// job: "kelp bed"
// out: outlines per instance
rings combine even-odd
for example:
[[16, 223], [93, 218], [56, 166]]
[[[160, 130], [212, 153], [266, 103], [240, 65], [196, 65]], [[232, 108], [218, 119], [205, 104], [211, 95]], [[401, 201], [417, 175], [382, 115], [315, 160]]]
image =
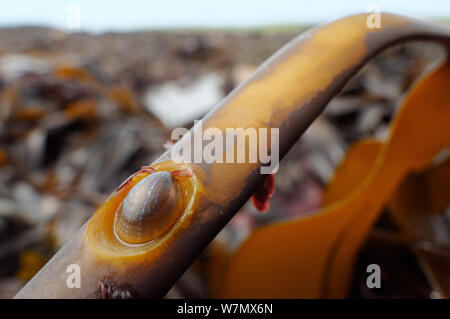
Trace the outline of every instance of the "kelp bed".
[[[0, 298], [12, 297], [80, 227], [106, 198], [123, 180], [162, 153], [171, 130], [153, 114], [146, 98], [153, 89], [170, 82], [183, 87], [207, 74], [216, 73], [221, 79], [220, 91], [224, 95], [244, 80], [256, 67], [300, 31], [278, 32], [249, 31], [153, 32], [96, 35], [82, 34], [67, 34], [56, 30], [19, 28], [0, 30], [0, 234]], [[220, 295], [217, 277], [225, 262], [223, 256], [237, 248], [253, 229], [279, 220], [303, 216], [319, 208], [323, 198], [323, 191], [350, 146], [359, 140], [373, 136], [383, 141], [402, 95], [421, 74], [430, 68], [430, 61], [436, 61], [443, 53], [437, 46], [412, 43], [389, 49], [373, 60], [352, 79], [284, 159], [276, 176], [276, 188], [270, 210], [262, 215], [250, 203], [246, 204], [171, 290], [166, 297], [208, 297]], [[399, 231], [409, 221], [392, 217], [392, 212], [404, 203], [400, 199], [386, 207], [359, 255], [352, 280], [351, 298], [438, 297], [434, 280], [430, 277], [423, 259], [408, 243], [400, 240]], [[382, 270], [382, 288], [373, 290], [366, 287], [367, 264], [378, 263]], [[449, 242], [449, 213], [437, 220], [430, 236], [445, 244]], [[197, 116], [186, 120], [183, 126], [190, 127]], [[196, 107], [194, 98], [187, 107]], [[166, 112], [171, 112], [171, 104], [167, 103]], [[422, 178], [415, 175], [407, 178], [412, 180]]]

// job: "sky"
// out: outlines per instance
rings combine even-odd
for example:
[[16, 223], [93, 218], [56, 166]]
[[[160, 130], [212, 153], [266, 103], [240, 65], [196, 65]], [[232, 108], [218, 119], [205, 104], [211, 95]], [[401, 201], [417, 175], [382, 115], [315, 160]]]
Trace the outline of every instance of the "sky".
[[103, 0], [17, 0], [8, 1], [3, 0], [0, 6], [0, 27], [24, 25], [41, 25], [55, 27], [64, 30], [88, 31], [93, 32], [118, 31], [129, 31], [147, 29], [196, 27], [234, 27], [238, 28], [290, 24], [301, 24], [324, 23], [345, 15], [361, 12], [366, 12], [369, 6], [375, 4], [383, 11], [403, 14], [420, 18], [450, 18], [450, 0], [411, 0], [407, 1], [385, 0], [366, 1], [362, 0], [314, 0], [310, 1], [290, 0], [142, 0], [123, 0], [119, 1]]

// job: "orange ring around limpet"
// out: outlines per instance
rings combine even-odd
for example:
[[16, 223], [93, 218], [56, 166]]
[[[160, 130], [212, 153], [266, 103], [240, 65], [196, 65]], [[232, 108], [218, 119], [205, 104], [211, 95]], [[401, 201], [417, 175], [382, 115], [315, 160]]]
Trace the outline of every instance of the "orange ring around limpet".
[[[180, 194], [183, 204], [182, 211], [175, 222], [165, 231], [157, 237], [146, 243], [136, 245], [124, 243], [115, 233], [114, 228], [116, 213], [131, 189], [138, 183], [150, 174], [139, 172], [132, 177], [129, 183], [126, 183], [112, 194], [102, 206], [97, 210], [88, 223], [86, 233], [87, 242], [90, 249], [101, 259], [118, 259], [122, 260], [126, 259], [139, 261], [143, 258], [148, 258], [152, 259], [160, 254], [171, 239], [175, 237], [177, 232], [182, 229], [186, 222], [191, 218], [196, 197], [199, 182], [195, 174], [190, 177], [174, 177], [179, 184], [181, 190]], [[166, 161], [152, 166], [156, 172], [161, 171], [166, 171], [170, 172], [178, 169], [191, 168], [186, 164], [177, 164], [171, 161]]]

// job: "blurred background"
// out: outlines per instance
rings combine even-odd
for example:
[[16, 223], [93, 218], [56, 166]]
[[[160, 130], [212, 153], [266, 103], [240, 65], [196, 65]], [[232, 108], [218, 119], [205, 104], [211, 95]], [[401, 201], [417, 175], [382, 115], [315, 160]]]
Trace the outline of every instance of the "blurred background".
[[[377, 9], [450, 24], [450, 1], [303, 1], [287, 0], [255, 1], [174, 1], [31, 1], [17, 0], [1, 4], [0, 17], [0, 298], [12, 297], [80, 227], [115, 188], [126, 178], [161, 154], [173, 128], [181, 126], [190, 127], [195, 119], [199, 119], [236, 86], [247, 79], [257, 66], [287, 42], [306, 29], [349, 14]], [[282, 218], [296, 218], [319, 208], [323, 189], [352, 143], [370, 135], [385, 140], [391, 119], [403, 94], [420, 75], [441, 60], [445, 53], [438, 45], [412, 43], [388, 49], [362, 69], [330, 104], [323, 116], [313, 124], [284, 160], [276, 177], [276, 190], [270, 211], [261, 215], [248, 203], [215, 240], [231, 252], [257, 227]], [[395, 237], [398, 227], [385, 211], [361, 252], [353, 279], [351, 298], [440, 297], [421, 262], [407, 247], [393, 245], [386, 236], [379, 236], [380, 230]], [[168, 297], [211, 297], [206, 266], [211, 260], [211, 248], [206, 250], [169, 293]], [[374, 292], [365, 286], [366, 265], [377, 262], [383, 268], [383, 288]], [[449, 210], [437, 224], [440, 240], [449, 243]]]

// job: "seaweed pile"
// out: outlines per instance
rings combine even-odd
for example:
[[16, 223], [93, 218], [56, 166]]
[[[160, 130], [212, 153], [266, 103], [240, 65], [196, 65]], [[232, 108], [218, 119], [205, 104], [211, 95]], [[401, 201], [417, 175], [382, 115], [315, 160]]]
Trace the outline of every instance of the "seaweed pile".
[[[206, 31], [111, 33], [98, 35], [84, 34], [70, 34], [46, 28], [15, 28], [0, 30], [0, 176], [0, 298], [12, 297], [82, 225], [102, 202], [122, 181], [161, 154], [174, 125], [188, 126], [252, 73], [254, 68], [300, 31]], [[388, 50], [365, 67], [359, 73], [329, 105], [324, 115], [312, 125], [283, 161], [276, 176], [276, 190], [269, 213], [260, 214], [248, 203], [216, 238], [232, 250], [256, 227], [281, 218], [300, 216], [318, 208], [322, 191], [350, 145], [362, 137], [373, 136], [384, 139], [398, 101], [414, 80], [442, 53], [437, 47], [420, 44], [409, 44]], [[390, 288], [376, 295], [362, 287], [362, 274], [356, 273], [352, 296], [368, 298], [387, 297], [429, 297], [432, 291], [418, 264], [407, 251], [401, 251], [405, 256], [394, 266], [386, 268], [387, 276], [392, 278]], [[168, 297], [209, 297], [206, 276], [203, 270], [211, 255], [207, 249], [168, 294]], [[385, 242], [376, 236], [370, 238], [358, 262], [364, 264], [373, 259], [386, 261], [390, 255], [383, 254]], [[385, 213], [376, 227], [396, 232], [389, 218]], [[172, 124], [164, 115], [172, 113], [180, 114]], [[398, 279], [399, 266], [404, 276]]]

